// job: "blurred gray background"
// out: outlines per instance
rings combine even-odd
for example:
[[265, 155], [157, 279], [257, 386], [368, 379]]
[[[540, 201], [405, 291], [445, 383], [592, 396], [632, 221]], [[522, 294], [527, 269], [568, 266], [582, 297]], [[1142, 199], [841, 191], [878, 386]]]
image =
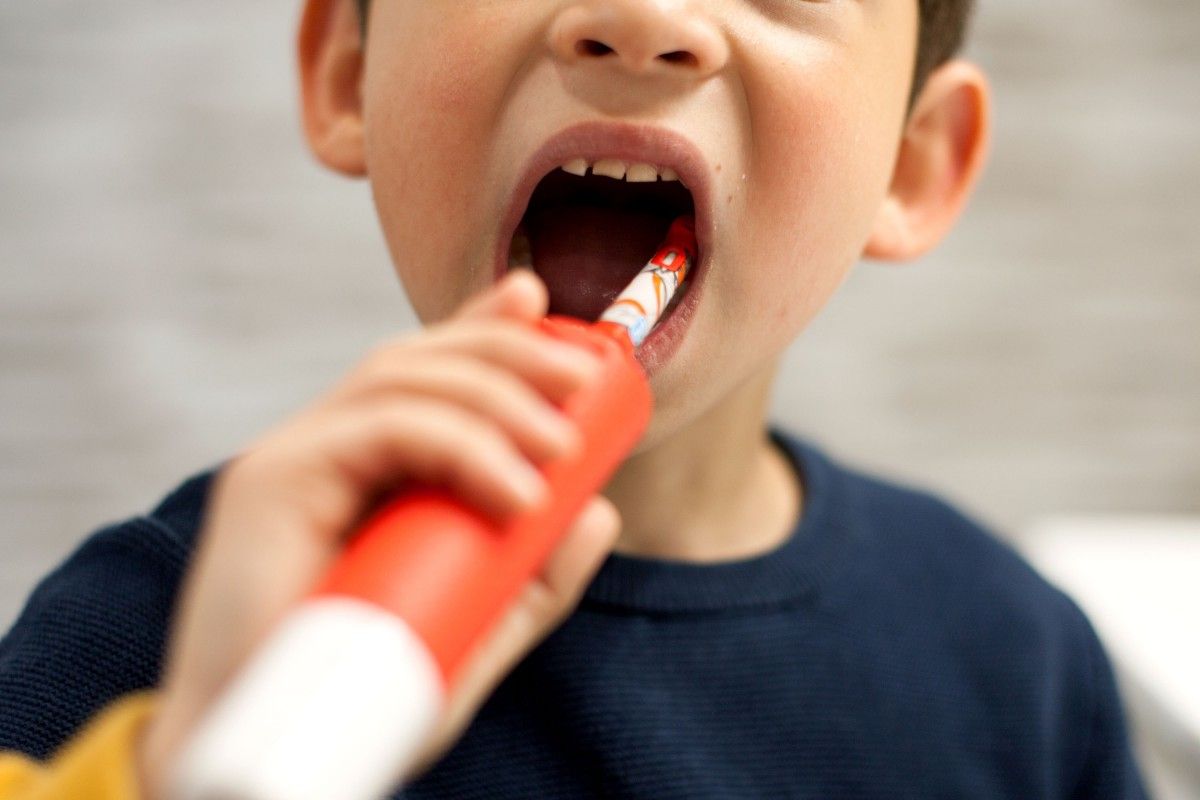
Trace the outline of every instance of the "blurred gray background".
[[[141, 0], [41, 1], [0, 4], [0, 509], [0, 630], [6, 629], [34, 582], [99, 525], [145, 511], [184, 477], [225, 457], [270, 425], [313, 400], [378, 340], [415, 324], [379, 235], [366, 184], [339, 180], [313, 163], [299, 137], [291, 46], [299, 3], [253, 0], [177, 4]], [[964, 220], [943, 247], [917, 265], [860, 264], [826, 311], [793, 348], [775, 407], [776, 418], [852, 464], [935, 489], [1009, 537], [1051, 511], [1200, 514], [1200, 32], [1200, 4], [1192, 0], [983, 0], [970, 52], [994, 77], [997, 125], [991, 166]]]

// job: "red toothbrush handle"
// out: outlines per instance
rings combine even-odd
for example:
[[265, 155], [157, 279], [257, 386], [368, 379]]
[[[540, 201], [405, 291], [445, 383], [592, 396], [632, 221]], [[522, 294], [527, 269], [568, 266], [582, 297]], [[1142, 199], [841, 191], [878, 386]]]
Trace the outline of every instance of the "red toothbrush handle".
[[434, 488], [404, 492], [386, 502], [362, 525], [314, 593], [316, 597], [347, 596], [371, 602], [402, 618], [428, 647], [448, 685], [453, 685], [468, 650], [511, 604], [524, 585], [535, 576], [570, 523], [591, 496], [600, 490], [639, 440], [652, 414], [650, 387], [626, 337], [606, 326], [590, 325], [568, 317], [548, 317], [540, 325], [547, 334], [590, 349], [600, 356], [603, 366], [601, 378], [567, 398], [561, 409], [580, 426], [585, 444], [576, 456], [546, 463], [541, 468], [550, 488], [548, 501], [499, 525], [447, 491]]
[[535, 576], [586, 501], [602, 488], [638, 441], [651, 416], [650, 389], [623, 328], [558, 317], [540, 323], [547, 334], [590, 348], [602, 358], [602, 376], [564, 401], [562, 410], [579, 424], [585, 444], [578, 455], [541, 465], [551, 491], [543, 505], [498, 524], [449, 492], [431, 488], [401, 493], [384, 503], [355, 533], [318, 588], [279, 624], [196, 729], [174, 772], [172, 797], [181, 800], [368, 800], [382, 796], [418, 755], [434, 727], [471, 648], [510, 606], [526, 583]]

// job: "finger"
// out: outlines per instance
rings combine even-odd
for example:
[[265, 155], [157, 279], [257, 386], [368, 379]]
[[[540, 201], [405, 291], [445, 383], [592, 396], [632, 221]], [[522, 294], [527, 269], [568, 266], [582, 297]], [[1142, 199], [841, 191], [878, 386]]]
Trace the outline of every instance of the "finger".
[[558, 341], [546, 334], [525, 324], [475, 321], [428, 330], [420, 346], [431, 352], [449, 352], [468, 353], [508, 371], [517, 373], [554, 402], [560, 402], [572, 393], [595, 379], [601, 370], [600, 357], [583, 347]]
[[467, 409], [489, 419], [504, 431], [525, 454], [538, 463], [575, 452], [582, 444], [582, 436], [577, 424], [514, 373], [479, 359], [453, 354], [424, 355], [406, 363], [382, 362], [372, 376], [370, 386], [361, 393], [361, 399], [393, 398], [402, 393], [440, 399]]
[[468, 300], [450, 318], [459, 320], [503, 317], [533, 321], [545, 316], [549, 304], [548, 291], [541, 279], [532, 270], [518, 269], [509, 271], [496, 283]]
[[349, 475], [361, 498], [363, 489], [378, 489], [401, 478], [444, 487], [484, 513], [501, 520], [543, 501], [547, 489], [544, 477], [499, 427], [483, 417], [454, 405], [430, 398], [402, 398], [367, 409], [355, 409], [338, 424], [330, 426], [326, 435], [335, 440], [327, 446], [344, 475]]
[[552, 552], [535, 584], [540, 583], [546, 587], [552, 608], [564, 616], [574, 608], [586, 587], [612, 549], [619, 535], [621, 524], [620, 515], [613, 503], [602, 495], [595, 495], [576, 518], [561, 544]]
[[596, 496], [579, 514], [544, 566], [540, 574], [525, 586], [518, 598], [489, 634], [463, 675], [473, 674], [479, 685], [473, 690], [476, 694], [487, 691], [515, 666], [517, 662], [574, 609], [588, 583], [612, 549], [620, 530], [619, 514], [607, 498]]
[[535, 646], [574, 608], [588, 583], [612, 548], [620, 531], [620, 517], [612, 503], [602, 496], [595, 496], [576, 518], [537, 579], [530, 582], [515, 602], [469, 656], [451, 693], [437, 729], [410, 774], [413, 778], [428, 769], [461, 734], [486, 699], [524, 656]]

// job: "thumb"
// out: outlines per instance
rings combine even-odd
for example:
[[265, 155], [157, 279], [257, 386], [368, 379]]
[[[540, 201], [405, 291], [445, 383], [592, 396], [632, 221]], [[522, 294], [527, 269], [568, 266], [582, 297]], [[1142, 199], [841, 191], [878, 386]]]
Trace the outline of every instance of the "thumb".
[[457, 319], [481, 319], [501, 317], [534, 321], [546, 316], [549, 302], [548, 290], [539, 276], [530, 269], [512, 269], [504, 275], [500, 281], [467, 300], [451, 317]]
[[620, 518], [615, 506], [606, 498], [597, 494], [576, 518], [565, 536], [547, 561], [540, 575], [529, 582], [507, 613], [503, 615], [464, 668], [461, 682], [468, 694], [480, 693], [480, 702], [502, 678], [542, 639], [573, 610], [586, 587], [615, 543], [620, 529]]
[[601, 495], [595, 495], [576, 518], [568, 532], [546, 563], [539, 577], [532, 582], [526, 592], [536, 595], [532, 600], [543, 605], [536, 611], [546, 616], [551, 624], [568, 615], [574, 608], [589, 582], [612, 549], [620, 532], [621, 522], [619, 513], [611, 501]]
[[615, 543], [620, 529], [620, 514], [608, 499], [597, 494], [577, 517], [538, 577], [529, 582], [513, 604], [470, 656], [450, 694], [435, 731], [405, 780], [409, 781], [427, 770], [459, 739], [483, 703], [523, 657], [559, 624], [577, 604], [582, 593]]

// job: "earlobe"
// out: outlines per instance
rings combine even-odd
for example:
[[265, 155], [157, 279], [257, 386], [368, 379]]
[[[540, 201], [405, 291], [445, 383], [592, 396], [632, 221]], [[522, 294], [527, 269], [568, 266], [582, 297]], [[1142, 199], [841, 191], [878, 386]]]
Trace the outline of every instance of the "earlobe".
[[366, 166], [361, 85], [363, 76], [364, 56], [357, 10], [353, 0], [307, 0], [296, 39], [303, 124], [306, 139], [315, 157], [329, 168], [349, 176], [358, 177], [366, 175]]
[[903, 208], [890, 193], [882, 203], [877, 213], [864, 255], [871, 258], [890, 260], [900, 260], [895, 254], [904, 252], [908, 245], [909, 233]]
[[865, 257], [889, 261], [909, 261], [926, 253], [944, 238], [963, 210], [985, 162], [990, 138], [990, 91], [983, 73], [970, 62], [954, 60], [933, 71], [917, 100], [906, 123], [888, 193], [880, 207], [864, 251]]

